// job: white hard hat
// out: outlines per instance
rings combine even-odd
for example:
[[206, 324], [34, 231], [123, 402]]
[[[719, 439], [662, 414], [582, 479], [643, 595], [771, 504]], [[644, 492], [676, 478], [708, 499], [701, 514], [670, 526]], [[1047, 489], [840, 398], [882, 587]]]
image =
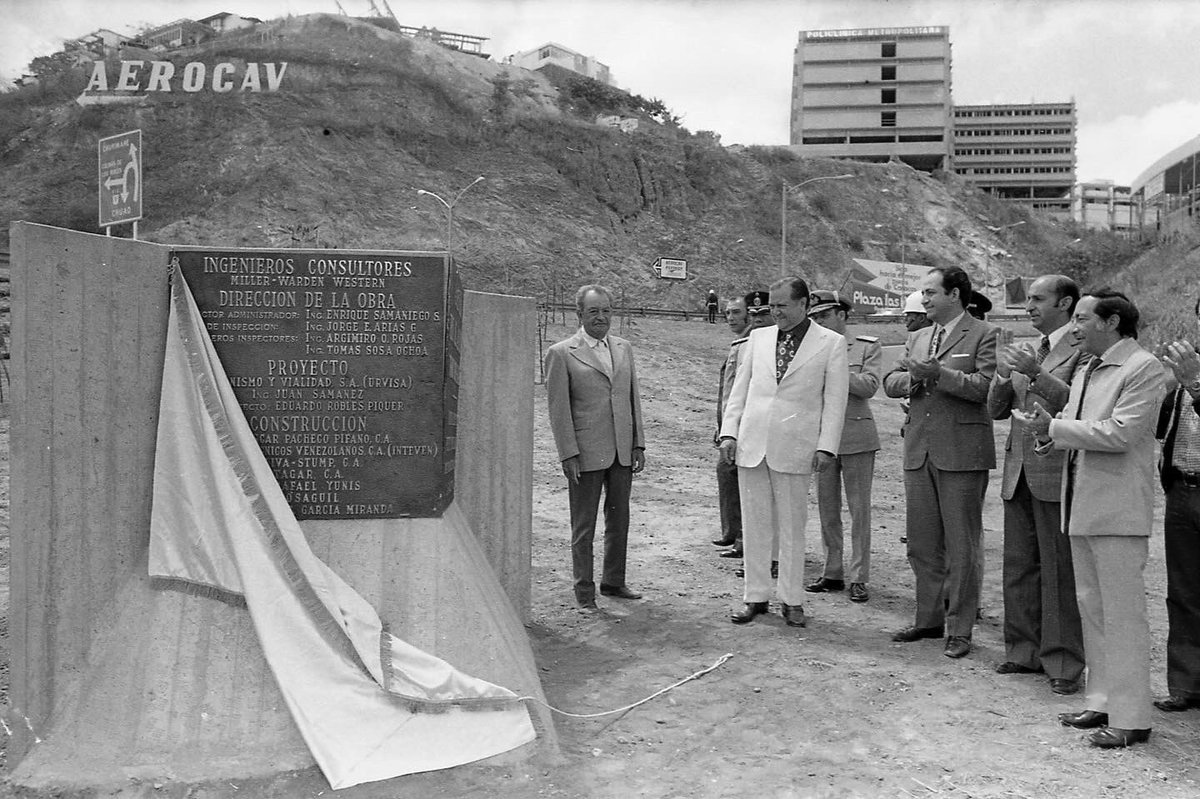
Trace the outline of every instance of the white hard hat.
[[904, 303], [903, 313], [926, 313], [925, 309], [921, 303], [922, 295], [921, 291], [915, 291], [908, 295]]

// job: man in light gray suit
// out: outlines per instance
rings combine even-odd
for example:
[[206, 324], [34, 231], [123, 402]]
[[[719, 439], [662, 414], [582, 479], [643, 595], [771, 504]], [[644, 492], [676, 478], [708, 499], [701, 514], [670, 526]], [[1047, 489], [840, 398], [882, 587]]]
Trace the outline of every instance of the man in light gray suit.
[[1068, 541], [1061, 534], [1061, 494], [1062, 452], [1040, 457], [1034, 453], [1034, 443], [1021, 421], [1011, 415], [1014, 409], [1031, 412], [1037, 402], [1053, 414], [1065, 407], [1080, 353], [1069, 333], [1071, 317], [1079, 297], [1078, 285], [1065, 275], [1045, 275], [1032, 282], [1025, 303], [1033, 325], [1042, 336], [1036, 348], [1009, 346], [1002, 349], [988, 397], [988, 411], [995, 420], [1013, 418], [1006, 448], [1002, 488], [1004, 515], [1003, 577], [1005, 660], [996, 669], [1000, 674], [1047, 673], [1054, 694], [1075, 694], [1084, 667], [1082, 634], [1076, 598], [1072, 559]]
[[577, 334], [550, 347], [545, 358], [549, 419], [568, 488], [572, 529], [572, 557], [575, 598], [582, 609], [596, 609], [592, 551], [600, 496], [604, 491], [605, 541], [600, 593], [627, 600], [641, 597], [626, 585], [626, 555], [632, 475], [644, 469], [644, 430], [632, 348], [628, 340], [608, 335], [612, 312], [612, 293], [602, 285], [584, 285], [576, 294], [577, 313], [581, 326]]
[[1039, 404], [1022, 420], [1037, 441], [1037, 451], [1066, 450], [1063, 485], [1064, 527], [1070, 538], [1087, 666], [1085, 711], [1058, 714], [1064, 726], [1095, 730], [1088, 739], [1100, 748], [1121, 748], [1148, 740], [1151, 731], [1150, 640], [1144, 576], [1155, 503], [1154, 479], [1156, 455], [1155, 424], [1163, 394], [1165, 370], [1155, 357], [1137, 344], [1139, 311], [1124, 294], [1107, 289], [1086, 292], [1076, 307], [1072, 332], [1082, 352], [1094, 357], [1073, 381], [1068, 403], [1055, 419]]
[[933, 268], [922, 281], [922, 304], [934, 324], [909, 335], [906, 354], [883, 380], [887, 396], [910, 399], [910, 406], [903, 430], [907, 552], [916, 580], [915, 624], [892, 635], [894, 641], [909, 642], [946, 635], [944, 655], [956, 659], [968, 654], [979, 601], [978, 554], [982, 543], [982, 511], [989, 470], [996, 465], [992, 423], [986, 407], [987, 394], [996, 366], [997, 329], [965, 312], [972, 293], [969, 276], [959, 267]]
[[[881, 447], [869, 399], [877, 393], [881, 382], [882, 350], [877, 337], [863, 335], [846, 341], [849, 370], [849, 393], [839, 451], [831, 467], [817, 475], [817, 497], [825, 559], [823, 575], [804, 589], [816, 593], [842, 590], [845, 586], [843, 522], [841, 514], [843, 482], [851, 523], [851, 552], [849, 572], [849, 599], [856, 602], [868, 602], [871, 537], [871, 492], [876, 451]], [[851, 303], [836, 291], [813, 291], [809, 317], [822, 326], [845, 337]]]

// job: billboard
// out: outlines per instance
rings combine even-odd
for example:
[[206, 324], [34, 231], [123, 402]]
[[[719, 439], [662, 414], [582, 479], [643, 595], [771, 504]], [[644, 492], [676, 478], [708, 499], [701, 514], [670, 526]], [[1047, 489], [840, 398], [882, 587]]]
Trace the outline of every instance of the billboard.
[[849, 290], [847, 293], [853, 304], [854, 312], [867, 314], [902, 310], [906, 296], [918, 288], [920, 282], [930, 270], [929, 266], [905, 263], [883, 262], [864, 259], [853, 259], [853, 264], [845, 283]]

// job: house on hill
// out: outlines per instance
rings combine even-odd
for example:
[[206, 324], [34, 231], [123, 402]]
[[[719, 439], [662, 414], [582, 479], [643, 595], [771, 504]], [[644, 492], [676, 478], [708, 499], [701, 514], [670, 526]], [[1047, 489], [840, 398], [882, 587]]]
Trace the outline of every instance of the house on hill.
[[230, 31], [253, 27], [262, 23], [262, 20], [252, 17], [245, 17], [229, 12], [221, 12], [199, 20], [200, 23], [208, 26], [218, 33], [224, 33]]
[[537, 48], [507, 56], [502, 62], [533, 70], [538, 70], [549, 65], [557, 66], [615, 87], [609, 67], [590, 56], [584, 55], [556, 43], [549, 42]]

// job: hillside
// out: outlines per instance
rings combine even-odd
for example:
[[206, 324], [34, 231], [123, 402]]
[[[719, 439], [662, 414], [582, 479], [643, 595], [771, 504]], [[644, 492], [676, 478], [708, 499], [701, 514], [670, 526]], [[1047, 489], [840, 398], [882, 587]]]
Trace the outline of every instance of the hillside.
[[[486, 177], [454, 207], [453, 248], [468, 288], [552, 296], [590, 279], [608, 282], [631, 304], [667, 307], [699, 306], [708, 287], [727, 295], [765, 284], [780, 271], [780, 180], [793, 185], [817, 176], [853, 174], [855, 179], [818, 182], [792, 193], [788, 213], [788, 267], [827, 287], [841, 284], [854, 257], [924, 264], [961, 263], [997, 297], [1003, 274], [1033, 274], [1054, 269], [1078, 234], [998, 205], [949, 174], [925, 175], [898, 164], [874, 165], [798, 158], [784, 148], [722, 147], [711, 134], [684, 131], [662, 105], [584, 80], [555, 79], [437, 47], [350, 17], [315, 15], [273, 21], [265, 34], [227, 35], [198, 49], [172, 52], [174, 62], [288, 62], [286, 76], [276, 94], [151, 93], [136, 105], [80, 106], [73, 101], [88, 80], [83, 71], [0, 96], [0, 164], [6, 177], [0, 220], [26, 220], [96, 232], [96, 140], [133, 128], [143, 129], [146, 211], [139, 237], [166, 243], [254, 247], [308, 246], [354, 248], [441, 249], [445, 238], [445, 210], [418, 187], [450, 198], [480, 174]], [[649, 266], [659, 256], [687, 259], [693, 280], [658, 282]], [[631, 134], [593, 124], [597, 112], [640, 118]]]

